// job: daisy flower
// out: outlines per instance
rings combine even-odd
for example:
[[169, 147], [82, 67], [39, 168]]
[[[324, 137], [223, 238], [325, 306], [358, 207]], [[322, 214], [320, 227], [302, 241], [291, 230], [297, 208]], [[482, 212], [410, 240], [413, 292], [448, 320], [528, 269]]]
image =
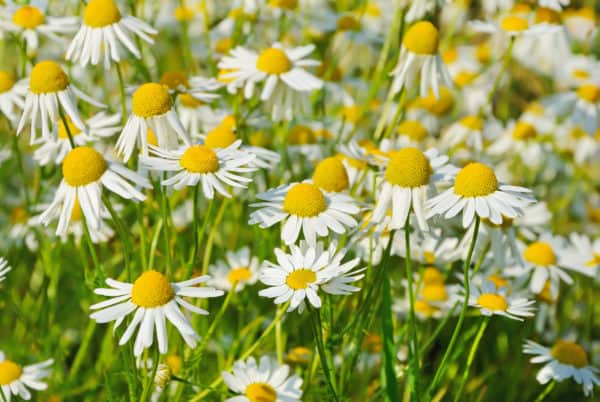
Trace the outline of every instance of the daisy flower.
[[42, 130], [42, 138], [50, 139], [55, 126], [59, 120], [59, 107], [63, 109], [77, 128], [81, 130], [85, 130], [85, 124], [81, 118], [74, 98], [78, 97], [95, 106], [100, 107], [106, 107], [86, 95], [72, 84], [60, 65], [54, 61], [46, 60], [38, 63], [34, 66], [30, 74], [29, 85], [25, 101], [24, 109], [17, 127], [17, 135], [21, 132], [29, 120], [31, 125], [30, 134], [30, 142], [35, 144], [37, 133], [36, 127], [39, 120]]
[[54, 361], [50, 359], [40, 363], [24, 366], [17, 363], [6, 358], [4, 353], [0, 350], [0, 387], [5, 398], [10, 402], [12, 395], [17, 396], [25, 400], [30, 400], [32, 395], [29, 389], [40, 391], [47, 389], [47, 384], [41, 380], [49, 376], [50, 372], [48, 368]]
[[593, 82], [589, 81], [579, 86], [576, 90], [557, 94], [549, 97], [544, 101], [550, 111], [562, 115], [567, 116], [573, 125], [580, 126], [588, 133], [595, 133], [600, 127], [600, 82]]
[[226, 399], [226, 402], [254, 402], [258, 401], [271, 402], [301, 402], [302, 392], [301, 388], [303, 382], [302, 378], [295, 374], [290, 376], [290, 367], [286, 365], [279, 365], [277, 361], [267, 356], [261, 356], [258, 366], [253, 356], [249, 358], [245, 361], [235, 361], [232, 373], [223, 371], [222, 376], [225, 383], [232, 392], [239, 395]]
[[550, 34], [561, 29], [561, 27], [547, 24], [538, 24], [532, 25], [527, 17], [518, 13], [502, 15], [498, 20], [486, 21], [477, 20], [469, 22], [470, 27], [474, 30], [478, 32], [501, 35], [503, 37], [513, 38], [521, 36], [538, 35]]
[[563, 11], [562, 15], [564, 24], [572, 38], [580, 42], [588, 43], [595, 37], [597, 30], [597, 17], [594, 9], [590, 7], [582, 7], [580, 8], [574, 8]]
[[9, 264], [8, 261], [1, 257], [0, 258], [0, 282], [4, 281], [6, 279], [6, 275], [12, 270], [12, 268]]
[[222, 290], [229, 292], [235, 284], [235, 291], [239, 292], [247, 285], [252, 285], [258, 280], [259, 262], [257, 257], [251, 256], [249, 247], [244, 247], [236, 251], [227, 251], [225, 261], [219, 260], [216, 264], [209, 267], [209, 272], [211, 277], [206, 284]]
[[442, 144], [451, 149], [460, 145], [465, 145], [470, 149], [480, 154], [484, 148], [485, 141], [502, 129], [500, 125], [495, 119], [484, 120], [480, 115], [467, 115], [462, 118], [448, 127], [441, 139]]
[[301, 241], [300, 246], [291, 245], [289, 255], [280, 249], [274, 249], [278, 264], [266, 261], [260, 276], [260, 281], [269, 287], [260, 291], [259, 295], [264, 297], [273, 298], [275, 304], [281, 304], [290, 301], [288, 312], [297, 309], [300, 314], [305, 308], [305, 298], [315, 308], [321, 308], [321, 300], [318, 294], [319, 290], [332, 295], [348, 295], [361, 289], [350, 284], [363, 278], [362, 269], [353, 269], [361, 262], [358, 258], [342, 263], [347, 250], [343, 249], [337, 252], [337, 244], [334, 240], [326, 251], [320, 242], [313, 246]]
[[265, 49], [259, 54], [239, 46], [233, 49], [230, 56], [224, 57], [219, 64], [219, 69], [232, 70], [222, 77], [231, 80], [227, 87], [230, 92], [235, 92], [237, 88], [244, 87], [244, 96], [250, 99], [253, 95], [255, 85], [260, 82], [264, 82], [260, 97], [261, 101], [266, 101], [274, 120], [290, 120], [307, 109], [308, 100], [306, 95], [310, 92], [320, 89], [323, 84], [321, 80], [305, 70], [306, 67], [317, 66], [321, 62], [304, 58], [314, 50], [315, 46], [311, 45], [289, 49], [284, 49], [281, 44], [275, 43], [272, 47]]
[[408, 2], [410, 6], [407, 11], [405, 19], [409, 22], [413, 22], [421, 19], [431, 12], [435, 10], [436, 7], [443, 7], [444, 3], [450, 3], [450, 0], [416, 0]]
[[317, 237], [328, 236], [330, 230], [338, 234], [344, 234], [348, 229], [357, 226], [357, 221], [351, 216], [359, 213], [359, 208], [350, 196], [340, 193], [330, 193], [322, 191], [315, 184], [306, 182], [283, 185], [260, 194], [256, 197], [262, 201], [250, 205], [259, 209], [251, 213], [249, 224], [258, 224], [262, 228], [267, 228], [285, 220], [281, 232], [281, 238], [286, 245], [294, 244], [300, 235], [301, 228], [305, 239], [314, 246]]
[[66, 59], [75, 62], [79, 62], [82, 67], [89, 64], [96, 65], [103, 59], [104, 68], [109, 69], [111, 60], [118, 63], [122, 57], [122, 46], [129, 50], [137, 59], [141, 58], [141, 54], [132, 36], [136, 36], [150, 44], [154, 43], [151, 35], [158, 33], [155, 29], [139, 19], [129, 15], [123, 16], [114, 0], [90, 0], [84, 7], [82, 24], [67, 50]]
[[16, 81], [11, 73], [4, 70], [0, 70], [0, 111], [10, 120], [15, 120], [18, 116], [16, 112], [17, 109], [23, 109], [27, 92], [27, 85], [26, 80], [22, 80]]
[[573, 245], [572, 249], [567, 249], [565, 253], [564, 264], [575, 270], [593, 278], [600, 267], [600, 239], [593, 240], [582, 234], [572, 233], [569, 237], [571, 244]]
[[139, 329], [134, 344], [134, 353], [136, 357], [141, 355], [144, 349], [149, 348], [153, 343], [155, 330], [158, 345], [158, 349], [161, 354], [166, 354], [168, 350], [168, 340], [165, 319], [169, 320], [177, 329], [189, 347], [194, 348], [200, 338], [192, 326], [189, 320], [181, 311], [180, 306], [193, 313], [207, 315], [208, 312], [195, 306], [184, 299], [184, 297], [205, 298], [222, 296], [224, 292], [210, 287], [201, 287], [195, 286], [208, 280], [208, 276], [202, 276], [181, 282], [171, 283], [166, 276], [159, 272], [152, 270], [142, 273], [133, 284], [107, 279], [106, 284], [111, 288], [101, 288], [95, 289], [94, 293], [111, 298], [91, 306], [90, 309], [95, 310], [89, 317], [99, 323], [104, 323], [116, 321], [115, 328], [119, 326], [129, 314], [134, 313], [133, 318], [119, 341], [119, 345], [123, 345], [129, 341], [139, 325]]
[[173, 106], [173, 101], [167, 86], [156, 83], [146, 83], [137, 88], [133, 94], [132, 101], [132, 112], [127, 121], [116, 144], [116, 150], [123, 156], [124, 162], [129, 160], [136, 145], [141, 149], [142, 155], [148, 155], [148, 145], [147, 134], [149, 128], [155, 134], [159, 147], [166, 150], [178, 148], [177, 137], [181, 138], [186, 145], [190, 145], [191, 141], [182, 124]]
[[315, 168], [312, 179], [315, 186], [316, 186], [323, 191], [339, 193], [349, 189], [350, 183], [346, 168], [340, 159], [336, 157], [330, 157], [319, 162]]
[[507, 219], [511, 219], [523, 215], [522, 208], [534, 202], [531, 190], [521, 187], [503, 184], [499, 183], [493, 170], [484, 164], [475, 162], [467, 165], [461, 169], [455, 177], [452, 187], [428, 201], [426, 206], [429, 210], [428, 217], [438, 214], [443, 215], [445, 219], [451, 219], [462, 211], [462, 223], [465, 228], [470, 226], [475, 216], [488, 219], [495, 224], [500, 224]]
[[414, 24], [408, 29], [404, 35], [400, 54], [397, 65], [391, 74], [394, 78], [392, 83], [391, 90], [394, 94], [399, 92], [405, 85], [409, 90], [414, 83], [419, 82], [416, 78], [420, 72], [420, 94], [423, 98], [428, 95], [430, 88], [438, 99], [440, 95], [440, 86], [443, 85], [450, 87], [454, 85], [451, 77], [443, 63], [442, 59], [438, 52], [439, 38], [439, 34], [438, 30], [434, 25], [427, 21], [421, 21]]
[[392, 209], [390, 229], [398, 229], [404, 227], [411, 210], [415, 213], [418, 225], [423, 230], [428, 230], [426, 219], [426, 203], [433, 184], [444, 177], [449, 172], [447, 164], [448, 157], [444, 155], [439, 155], [437, 150], [432, 148], [424, 152], [412, 147], [408, 147], [399, 150], [390, 152], [390, 156], [377, 194], [373, 214], [373, 221], [381, 221], [386, 214], [388, 209]]
[[255, 168], [249, 167], [249, 163], [256, 157], [252, 154], [246, 153], [239, 150], [241, 140], [238, 140], [226, 148], [222, 149], [214, 149], [204, 145], [185, 145], [176, 150], [171, 151], [150, 145], [150, 149], [155, 156], [140, 156], [140, 163], [149, 169], [161, 172], [176, 172], [173, 176], [162, 181], [162, 185], [171, 186], [178, 191], [186, 186], [195, 186], [200, 183], [205, 197], [211, 200], [214, 196], [215, 190], [224, 197], [231, 197], [223, 185], [228, 185], [238, 188], [245, 188], [252, 179], [239, 175], [243, 173], [253, 172]]
[[559, 382], [572, 377], [576, 383], [583, 385], [583, 391], [585, 396], [591, 395], [593, 391], [594, 385], [600, 385], [600, 379], [598, 375], [599, 370], [589, 364], [588, 357], [583, 347], [576, 343], [570, 341], [559, 339], [551, 348], [545, 347], [537, 343], [530, 340], [526, 341], [523, 347], [523, 353], [533, 355], [530, 361], [536, 364], [545, 364], [543, 368], [539, 371], [536, 377], [537, 381], [541, 384], [545, 384], [552, 380]]
[[507, 152], [515, 152], [521, 162], [532, 168], [539, 167], [544, 160], [544, 155], [548, 152], [539, 141], [539, 134], [534, 124], [526, 121], [519, 120], [517, 121], [511, 121], [498, 139], [486, 149], [490, 155], [499, 157], [507, 154]]
[[533, 305], [535, 301], [519, 297], [514, 297], [507, 295], [508, 291], [507, 287], [502, 287], [498, 288], [495, 284], [486, 280], [480, 288], [474, 287], [469, 297], [469, 305], [480, 309], [481, 314], [485, 316], [497, 315], [501, 315], [511, 319], [521, 321], [525, 318], [534, 316], [534, 309]]
[[[101, 222], [102, 191], [104, 187], [126, 199], [131, 199], [142, 201], [147, 198], [128, 181], [145, 188], [151, 188], [150, 182], [145, 178], [117, 163], [106, 160], [97, 150], [88, 146], [79, 146], [70, 151], [63, 160], [62, 167], [63, 178], [52, 202], [40, 216], [40, 222], [46, 225], [58, 214], [58, 224], [56, 232], [59, 235], [64, 235], [72, 218], [74, 209], [78, 201], [89, 229], [99, 229]], [[60, 214], [56, 213], [60, 210]]]

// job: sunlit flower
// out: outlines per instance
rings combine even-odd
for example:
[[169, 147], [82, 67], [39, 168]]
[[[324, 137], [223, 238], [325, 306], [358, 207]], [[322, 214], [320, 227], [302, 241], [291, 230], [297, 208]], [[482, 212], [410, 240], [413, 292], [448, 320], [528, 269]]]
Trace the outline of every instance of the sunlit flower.
[[25, 98], [27, 94], [27, 80], [23, 79], [18, 81], [14, 78], [13, 74], [8, 71], [0, 70], [0, 111], [10, 120], [16, 120], [18, 116], [17, 111], [24, 108], [25, 102]]
[[5, 354], [0, 350], [0, 388], [5, 398], [10, 402], [12, 394], [25, 400], [30, 400], [32, 395], [29, 389], [40, 391], [47, 389], [47, 384], [42, 380], [50, 375], [50, 370], [47, 368], [52, 365], [54, 361], [50, 359], [40, 363], [23, 366], [13, 361], [6, 359]]
[[209, 270], [210, 278], [207, 282], [207, 284], [221, 290], [230, 291], [235, 285], [235, 292], [241, 291], [247, 285], [252, 285], [258, 280], [259, 266], [258, 258], [251, 256], [249, 247], [244, 247], [236, 251], [227, 251], [225, 255], [225, 260], [218, 260], [215, 265], [210, 265]]
[[508, 294], [508, 289], [504, 287], [498, 288], [492, 283], [486, 280], [480, 288], [474, 287], [469, 297], [469, 305], [478, 308], [482, 315], [488, 316], [495, 315], [501, 315], [512, 319], [521, 321], [525, 318], [534, 316], [534, 309], [533, 305], [535, 301], [520, 297], [514, 297]]

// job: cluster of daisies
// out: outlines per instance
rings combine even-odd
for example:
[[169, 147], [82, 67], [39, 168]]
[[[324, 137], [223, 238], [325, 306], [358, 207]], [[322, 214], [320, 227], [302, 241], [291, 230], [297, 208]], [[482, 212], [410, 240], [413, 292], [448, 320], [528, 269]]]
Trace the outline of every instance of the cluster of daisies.
[[[547, 388], [526, 391], [540, 402], [556, 384], [572, 378], [588, 397], [600, 380], [592, 349], [598, 348], [593, 301], [600, 269], [600, 197], [597, 184], [600, 165], [600, 62], [596, 10], [568, 0], [513, 1], [371, 0], [358, 2], [315, 0], [204, 0], [128, 2], [93, 0], [82, 2], [3, 2], [0, 6], [0, 131], [8, 134], [0, 153], [6, 235], [0, 244], [8, 259], [0, 258], [0, 324], [9, 329], [0, 338], [0, 349], [46, 356], [50, 359], [30, 366], [13, 361], [0, 351], [0, 396], [4, 402], [50, 388], [54, 399], [98, 391], [107, 399], [119, 392], [144, 401], [215, 400], [265, 402], [312, 400], [397, 400], [400, 387], [413, 401], [439, 394], [442, 382], [451, 383], [454, 400], [470, 400], [465, 386], [489, 324], [499, 331], [511, 331], [507, 320], [526, 321], [513, 334], [533, 364], [543, 363], [536, 380]], [[50, 306], [67, 297], [78, 323], [62, 323], [62, 309], [43, 318], [14, 319], [37, 297]], [[68, 390], [87, 369], [91, 374], [132, 372], [117, 385], [119, 391], [107, 393], [99, 382]], [[42, 349], [36, 324], [65, 335]], [[466, 366], [461, 379], [448, 373], [448, 358]], [[74, 275], [84, 299], [73, 304], [70, 285]], [[32, 343], [16, 348], [10, 329]], [[440, 347], [425, 358], [418, 355], [435, 343]], [[457, 342], [470, 351], [457, 358]], [[107, 331], [104, 340], [95, 338], [94, 331]], [[293, 322], [307, 323], [308, 332]], [[442, 338], [445, 325], [452, 336]]]

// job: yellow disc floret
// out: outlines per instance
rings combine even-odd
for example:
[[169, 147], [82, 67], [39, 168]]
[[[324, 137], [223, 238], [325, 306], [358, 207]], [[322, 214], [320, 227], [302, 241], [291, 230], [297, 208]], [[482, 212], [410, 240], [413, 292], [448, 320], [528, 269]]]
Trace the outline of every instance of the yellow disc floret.
[[8, 91], [14, 86], [15, 82], [14, 78], [13, 77], [9, 72], [2, 70], [0, 70], [0, 93], [3, 93]]
[[529, 24], [526, 19], [518, 16], [508, 16], [503, 18], [500, 23], [501, 28], [505, 31], [510, 32], [518, 32], [526, 30], [529, 28]]
[[417, 313], [423, 316], [429, 317], [432, 316], [439, 311], [439, 309], [423, 300], [416, 300], [414, 304], [414, 308]]
[[498, 189], [498, 182], [495, 174], [492, 169], [485, 165], [484, 164], [475, 162], [476, 163], [470, 163], [460, 170], [456, 177], [454, 185], [454, 190], [455, 194], [465, 197], [476, 197], [489, 195]]
[[448, 297], [446, 289], [444, 285], [439, 283], [431, 283], [433, 284], [428, 284], [421, 289], [421, 295], [424, 300], [428, 302], [442, 302], [447, 301]]
[[169, 71], [164, 73], [160, 80], [160, 84], [165, 85], [171, 90], [175, 90], [182, 86], [186, 88], [191, 87], [188, 81], [187, 76], [184, 72], [180, 71]]
[[132, 302], [140, 307], [149, 308], [159, 307], [166, 304], [174, 298], [175, 294], [173, 287], [166, 276], [159, 272], [154, 270], [150, 270], [145, 272], [138, 277], [134, 283], [131, 293]]
[[556, 256], [552, 247], [549, 243], [540, 241], [531, 244], [524, 250], [523, 255], [524, 259], [536, 265], [545, 267], [556, 264]]
[[513, 130], [512, 137], [517, 140], [526, 140], [534, 138], [537, 136], [537, 132], [535, 128], [531, 123], [520, 121], [515, 124], [515, 126]]
[[225, 148], [227, 147], [237, 140], [236, 134], [231, 126], [225, 124], [221, 124], [207, 133], [205, 140], [205, 145], [212, 148]]
[[67, 76], [58, 63], [51, 61], [41, 61], [34, 66], [31, 72], [30, 79], [30, 89], [32, 93], [37, 94], [59, 92], [67, 88], [69, 81]]
[[443, 284], [444, 282], [444, 275], [437, 269], [433, 267], [426, 267], [423, 273], [423, 285]]
[[470, 130], [477, 131], [481, 131], [483, 128], [483, 119], [480, 117], [475, 115], [471, 115], [465, 117], [460, 120], [460, 124], [465, 127], [469, 128]]
[[290, 214], [302, 217], [312, 217], [317, 216], [327, 209], [327, 201], [321, 190], [313, 184], [307, 183], [299, 183], [290, 188], [285, 197], [283, 205], [283, 210]]
[[79, 186], [83, 186], [99, 180], [107, 169], [108, 165], [104, 158], [98, 151], [91, 147], [85, 146], [81, 146], [75, 148], [69, 152], [63, 161], [62, 166], [63, 177], [68, 184], [75, 187]]
[[292, 63], [291, 61], [283, 50], [278, 48], [267, 48], [260, 53], [255, 66], [261, 71], [268, 74], [281, 74], [290, 71], [292, 67]]
[[242, 281], [246, 281], [248, 280], [252, 277], [252, 273], [248, 267], [237, 267], [239, 268], [234, 268], [229, 271], [227, 277], [227, 278], [231, 285], [235, 284]]
[[293, 145], [297, 145], [312, 144], [316, 143], [316, 136], [314, 132], [310, 127], [303, 125], [296, 125], [291, 129], [289, 133], [288, 140], [289, 144]]
[[552, 356], [561, 363], [573, 366], [577, 368], [582, 368], [588, 366], [588, 360], [586, 352], [580, 345], [573, 342], [562, 340], [558, 340], [552, 348], [551, 353]]
[[212, 173], [218, 171], [220, 165], [218, 157], [215, 151], [211, 148], [205, 145], [195, 145], [188, 148], [183, 154], [180, 160], [180, 165], [185, 169], [193, 173]]
[[245, 394], [248, 399], [252, 402], [275, 402], [277, 399], [277, 394], [274, 388], [270, 385], [266, 383], [260, 383], [252, 383], [246, 387]]
[[385, 178], [389, 183], [403, 187], [419, 187], [428, 184], [432, 171], [429, 161], [423, 152], [416, 148], [409, 147], [393, 152], [385, 172]]
[[301, 269], [297, 269], [289, 273], [286, 278], [286, 284], [292, 289], [296, 290], [307, 289], [308, 285], [315, 282], [317, 278], [315, 272], [310, 269], [303, 268]]
[[406, 120], [399, 124], [397, 131], [400, 135], [405, 135], [409, 137], [412, 141], [420, 142], [427, 138], [428, 132], [426, 128], [419, 121], [415, 120]]
[[37, 27], [45, 22], [45, 16], [39, 8], [31, 6], [23, 6], [16, 10], [13, 16], [13, 23], [25, 29], [32, 29]]
[[600, 86], [592, 84], [584, 84], [577, 89], [577, 95], [582, 99], [590, 103], [597, 103], [600, 99]]
[[0, 363], [0, 386], [10, 385], [13, 381], [17, 380], [21, 377], [22, 371], [21, 366], [9, 360], [5, 360]]
[[477, 303], [482, 307], [492, 311], [506, 311], [509, 307], [507, 302], [505, 298], [501, 295], [492, 293], [484, 293], [479, 296]]
[[294, 348], [290, 350], [286, 356], [286, 360], [291, 363], [302, 364], [309, 364], [312, 354], [311, 349], [304, 347], [300, 346]]
[[345, 168], [342, 162], [337, 157], [329, 157], [320, 162], [315, 169], [313, 176], [313, 181], [316, 186], [323, 190], [331, 192], [339, 192], [345, 190], [349, 187], [349, 179]]
[[403, 40], [403, 44], [407, 49], [413, 53], [421, 55], [431, 55], [437, 53], [439, 41], [439, 33], [436, 27], [430, 21], [420, 21], [410, 27], [404, 36]]
[[121, 14], [114, 0], [90, 0], [85, 7], [83, 20], [84, 24], [92, 28], [101, 28], [119, 22], [121, 19]]
[[146, 118], [166, 114], [172, 107], [172, 99], [168, 91], [168, 87], [157, 83], [147, 83], [142, 85], [133, 93], [132, 104], [133, 113], [137, 116]]

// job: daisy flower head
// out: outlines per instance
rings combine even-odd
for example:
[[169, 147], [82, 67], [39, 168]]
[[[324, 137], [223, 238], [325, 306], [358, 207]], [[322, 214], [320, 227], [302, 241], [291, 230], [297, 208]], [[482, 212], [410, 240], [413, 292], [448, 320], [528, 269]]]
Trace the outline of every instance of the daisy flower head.
[[31, 70], [28, 89], [22, 114], [17, 127], [17, 134], [21, 133], [27, 123], [30, 123], [30, 142], [35, 144], [37, 133], [37, 123], [41, 123], [42, 138], [51, 140], [56, 125], [59, 120], [59, 108], [63, 109], [74, 125], [80, 130], [85, 130], [85, 124], [81, 118], [74, 98], [79, 98], [97, 107], [106, 107], [98, 102], [81, 92], [75, 85], [71, 83], [69, 78], [62, 68], [56, 61], [46, 60], [37, 63]]
[[503, 184], [499, 182], [493, 170], [485, 164], [477, 162], [472, 162], [463, 167], [454, 178], [452, 187], [428, 201], [426, 206], [429, 210], [428, 217], [438, 214], [443, 215], [445, 219], [450, 219], [462, 212], [462, 223], [464, 228], [469, 227], [475, 217], [486, 218], [495, 224], [501, 224], [504, 220], [522, 216], [522, 208], [534, 202], [534, 198], [531, 195], [531, 190], [517, 186]]
[[592, 394], [594, 386], [600, 385], [600, 378], [597, 376], [600, 370], [590, 365], [586, 351], [581, 345], [567, 340], [560, 339], [550, 348], [546, 347], [530, 340], [526, 341], [523, 347], [523, 352], [526, 354], [535, 355], [529, 360], [533, 363], [538, 364], [545, 364], [543, 368], [539, 371], [536, 377], [537, 381], [541, 384], [545, 384], [552, 380], [560, 382], [569, 378], [573, 378], [578, 384], [582, 384], [584, 395], [588, 396]]
[[16, 80], [11, 72], [4, 70], [0, 70], [0, 112], [4, 114], [9, 120], [16, 120], [18, 116], [17, 111], [19, 109], [23, 109], [27, 92], [27, 80]]
[[557, 94], [551, 96], [546, 99], [546, 103], [549, 110], [560, 115], [566, 115], [573, 125], [580, 126], [589, 134], [595, 133], [600, 127], [600, 79], [595, 82], [589, 81], [579, 86], [576, 90]]
[[239, 395], [226, 399], [226, 402], [300, 402], [302, 395], [301, 387], [303, 382], [302, 378], [295, 374], [290, 375], [290, 367], [286, 365], [279, 365], [276, 359], [266, 356], [262, 356], [258, 364], [253, 357], [248, 358], [245, 362], [240, 360], [234, 363], [232, 373], [223, 371], [222, 376], [225, 383], [230, 390]]
[[0, 282], [4, 281], [6, 278], [6, 276], [12, 269], [7, 260], [1, 257], [0, 258]]
[[47, 384], [41, 380], [49, 376], [51, 371], [47, 368], [55, 362], [51, 359], [35, 364], [23, 366], [13, 361], [7, 359], [4, 353], [0, 350], [0, 387], [3, 394], [7, 401], [11, 401], [11, 395], [19, 397], [25, 400], [30, 400], [32, 396], [30, 389], [41, 391], [47, 389]]
[[314, 185], [323, 191], [339, 193], [348, 190], [350, 186], [350, 182], [346, 168], [340, 159], [336, 157], [328, 157], [318, 163], [314, 170], [313, 176], [312, 178]]
[[221, 290], [230, 291], [235, 285], [235, 291], [239, 292], [247, 285], [252, 285], [258, 280], [259, 264], [258, 258], [251, 256], [249, 247], [244, 247], [236, 251], [226, 251], [225, 260], [219, 260], [216, 264], [209, 267], [209, 273], [211, 278], [207, 284]]
[[503, 14], [497, 20], [487, 21], [476, 20], [469, 23], [470, 27], [477, 32], [500, 35], [504, 37], [514, 38], [519, 36], [542, 35], [555, 32], [561, 29], [560, 25], [540, 24], [533, 24], [530, 17], [522, 13], [514, 12], [515, 13]]
[[345, 263], [341, 263], [347, 251], [345, 248], [337, 252], [337, 242], [333, 241], [328, 249], [324, 249], [322, 243], [311, 245], [306, 242], [301, 242], [300, 246], [292, 245], [289, 254], [280, 249], [275, 249], [277, 263], [266, 261], [260, 276], [260, 281], [269, 287], [260, 291], [258, 295], [274, 299], [274, 304], [281, 304], [290, 301], [288, 311], [298, 310], [299, 314], [303, 312], [306, 298], [313, 308], [321, 308], [321, 300], [317, 292], [321, 291], [334, 295], [348, 295], [361, 289], [350, 284], [364, 277], [362, 273], [363, 269], [354, 269], [360, 262], [359, 257]]
[[174, 175], [162, 181], [162, 185], [171, 186], [178, 191], [186, 186], [195, 186], [200, 183], [204, 196], [209, 199], [214, 198], [215, 191], [225, 197], [231, 196], [224, 186], [228, 185], [237, 188], [246, 188], [251, 179], [240, 174], [256, 171], [249, 165], [256, 155], [240, 151], [241, 140], [237, 140], [226, 148], [216, 149], [203, 145], [186, 145], [171, 151], [150, 145], [150, 150], [154, 156], [140, 156], [140, 163], [151, 170], [162, 172], [174, 172]]
[[313, 44], [289, 49], [284, 48], [281, 44], [275, 43], [270, 47], [263, 50], [259, 54], [239, 46], [233, 49], [230, 54], [222, 59], [219, 64], [219, 69], [230, 70], [223, 77], [230, 81], [228, 85], [228, 91], [235, 92], [238, 88], [243, 87], [245, 98], [252, 98], [256, 83], [265, 82], [261, 91], [260, 99], [267, 102], [267, 106], [271, 111], [272, 118], [276, 121], [289, 120], [303, 113], [307, 109], [308, 93], [322, 88], [324, 82], [304, 69], [307, 67], [318, 66], [321, 62], [304, 58], [316, 48]]
[[40, 222], [46, 225], [58, 215], [58, 223], [56, 234], [61, 235], [65, 234], [72, 219], [76, 204], [80, 206], [88, 226], [92, 229], [97, 229], [101, 226], [102, 193], [105, 188], [126, 199], [133, 199], [139, 201], [145, 200], [145, 195], [135, 188], [130, 182], [145, 188], [151, 188], [150, 182], [145, 178], [118, 163], [107, 160], [101, 153], [92, 147], [86, 146], [80, 146], [71, 150], [65, 157], [62, 163], [62, 180], [50, 205], [40, 216]]
[[341, 235], [357, 225], [357, 221], [352, 217], [360, 211], [353, 198], [343, 193], [330, 193], [322, 190], [314, 184], [309, 182], [303, 182], [280, 186], [257, 195], [260, 202], [250, 205], [259, 208], [250, 214], [249, 224], [258, 224], [262, 228], [267, 228], [285, 220], [281, 232], [281, 238], [286, 245], [294, 244], [299, 237], [302, 229], [305, 240], [313, 246], [316, 242], [317, 237], [326, 237], [330, 231]]
[[540, 134], [534, 123], [524, 120], [510, 121], [506, 128], [496, 141], [487, 148], [488, 154], [499, 157], [504, 155], [508, 152], [514, 151], [522, 162], [530, 167], [539, 167], [544, 160], [545, 150], [543, 145], [539, 140]]
[[124, 162], [129, 160], [136, 145], [141, 149], [142, 155], [148, 155], [148, 129], [152, 130], [157, 139], [158, 147], [168, 150], [178, 148], [178, 136], [186, 145], [190, 145], [191, 141], [180, 120], [173, 106], [173, 101], [168, 86], [155, 83], [146, 83], [136, 89], [132, 97], [132, 112], [127, 121], [116, 144], [117, 152], [123, 156]]
[[585, 235], [576, 233], [572, 233], [569, 237], [570, 242], [572, 246], [565, 251], [564, 264], [577, 271], [591, 277], [595, 277], [600, 267], [600, 239], [591, 239]]
[[498, 287], [496, 284], [490, 281], [485, 281], [480, 288], [475, 287], [469, 297], [469, 305], [478, 308], [483, 316], [501, 315], [511, 319], [521, 321], [525, 318], [534, 316], [534, 309], [533, 305], [535, 301], [520, 297], [514, 297], [508, 294], [508, 288], [503, 286]]
[[439, 39], [439, 33], [437, 28], [429, 21], [419, 21], [411, 26], [404, 35], [400, 54], [397, 65], [391, 74], [394, 78], [391, 88], [392, 93], [397, 93], [405, 86], [408, 90], [414, 83], [419, 82], [416, 78], [420, 72], [420, 94], [423, 98], [428, 95], [430, 89], [432, 90], [436, 98], [440, 98], [440, 86], [444, 85], [451, 88], [453, 84], [452, 78], [446, 68], [438, 51]]
[[197, 307], [184, 299], [184, 297], [201, 298], [220, 297], [224, 291], [204, 286], [200, 287], [196, 286], [208, 280], [209, 276], [202, 276], [181, 282], [172, 282], [163, 274], [154, 270], [149, 270], [141, 274], [133, 284], [121, 282], [110, 278], [105, 281], [109, 288], [96, 288], [94, 293], [110, 298], [89, 307], [95, 311], [89, 316], [98, 323], [107, 323], [115, 320], [115, 328], [119, 326], [129, 314], [134, 313], [133, 317], [118, 344], [123, 345], [128, 342], [139, 327], [134, 345], [134, 353], [136, 357], [141, 355], [144, 349], [149, 348], [153, 343], [155, 330], [158, 345], [158, 349], [161, 354], [166, 354], [168, 350], [168, 340], [165, 319], [171, 322], [177, 329], [189, 347], [193, 349], [200, 338], [180, 308], [199, 314], [208, 315], [207, 311]]
[[589, 43], [594, 38], [597, 33], [597, 16], [595, 10], [591, 7], [582, 7], [580, 8], [570, 8], [563, 11], [562, 16], [564, 24], [572, 38], [580, 42]]
[[501, 130], [500, 124], [494, 119], [487, 119], [475, 114], [471, 114], [463, 117], [459, 120], [448, 127], [444, 133], [441, 140], [442, 144], [451, 149], [460, 145], [464, 145], [477, 153], [481, 153], [483, 150], [487, 139], [488, 139]]
[[141, 58], [140, 51], [136, 45], [133, 36], [138, 37], [149, 44], [155, 43], [151, 36], [158, 32], [151, 26], [137, 18], [127, 15], [123, 16], [114, 0], [90, 0], [85, 6], [83, 13], [83, 21], [77, 33], [67, 49], [66, 59], [84, 66], [91, 64], [96, 65], [102, 60], [105, 69], [109, 69], [111, 61], [118, 62], [122, 59], [122, 47], [126, 47], [137, 59]]

